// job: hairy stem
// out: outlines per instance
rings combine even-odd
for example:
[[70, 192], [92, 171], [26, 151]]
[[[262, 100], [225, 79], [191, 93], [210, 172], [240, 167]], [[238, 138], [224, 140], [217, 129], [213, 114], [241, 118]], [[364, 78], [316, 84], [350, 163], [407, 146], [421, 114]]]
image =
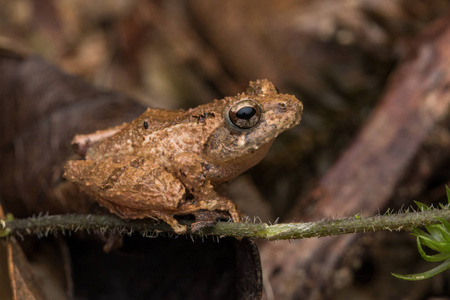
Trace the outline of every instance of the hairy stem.
[[[435, 209], [422, 212], [409, 212], [375, 216], [371, 217], [361, 217], [357, 216], [348, 218], [302, 223], [287, 223], [271, 225], [264, 223], [243, 223], [219, 222], [212, 226], [190, 234], [197, 235], [206, 235], [244, 237], [273, 240], [295, 239], [315, 237], [319, 237], [384, 230], [395, 231], [410, 230], [415, 227], [420, 227], [439, 223], [439, 217], [450, 222], [450, 210], [446, 208], [441, 210]], [[0, 237], [5, 237], [12, 234], [20, 236], [27, 234], [33, 234], [40, 237], [52, 233], [60, 232], [64, 233], [81, 230], [89, 231], [96, 230], [102, 233], [111, 232], [123, 234], [139, 233], [146, 236], [153, 236], [161, 232], [174, 233], [168, 224], [152, 220], [124, 220], [112, 215], [87, 215], [49, 215], [33, 217], [25, 219], [5, 220], [0, 220]]]

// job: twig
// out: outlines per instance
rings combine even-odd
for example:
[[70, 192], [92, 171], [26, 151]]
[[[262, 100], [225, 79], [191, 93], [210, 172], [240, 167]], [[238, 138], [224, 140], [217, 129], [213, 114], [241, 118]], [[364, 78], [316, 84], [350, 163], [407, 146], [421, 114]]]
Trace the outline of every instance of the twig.
[[[205, 235], [243, 237], [272, 240], [296, 239], [339, 235], [353, 233], [360, 233], [385, 230], [394, 231], [410, 230], [415, 227], [420, 227], [439, 223], [439, 217], [450, 222], [450, 211], [447, 207], [441, 210], [435, 209], [422, 212], [408, 212], [370, 217], [363, 217], [357, 216], [333, 220], [328, 219], [315, 222], [299, 223], [287, 223], [271, 225], [264, 223], [243, 223], [219, 222], [212, 226], [196, 232], [187, 232], [194, 235]], [[19, 235], [32, 234], [40, 237], [59, 232], [64, 233], [82, 230], [89, 231], [96, 230], [102, 233], [111, 232], [122, 234], [140, 233], [145, 236], [154, 236], [162, 232], [173, 233], [172, 229], [167, 224], [153, 220], [124, 220], [112, 215], [54, 215], [36, 216], [26, 219], [0, 220], [0, 237], [5, 237], [11, 235]], [[189, 221], [184, 223], [190, 225]]]

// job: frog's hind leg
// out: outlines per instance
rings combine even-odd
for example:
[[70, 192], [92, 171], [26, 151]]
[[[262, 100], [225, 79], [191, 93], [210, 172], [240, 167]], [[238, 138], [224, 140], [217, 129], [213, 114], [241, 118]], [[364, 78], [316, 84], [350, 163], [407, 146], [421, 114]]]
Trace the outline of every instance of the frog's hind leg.
[[163, 221], [169, 225], [173, 229], [175, 233], [180, 234], [185, 234], [187, 231], [187, 226], [179, 224], [179, 222], [175, 219], [173, 215], [167, 213], [163, 213], [158, 211], [152, 211], [148, 215], [146, 212], [127, 207], [122, 206], [116, 203], [111, 202], [105, 199], [99, 204], [111, 212], [117, 215], [122, 218], [127, 219], [138, 219], [149, 218]]
[[128, 156], [121, 156], [117, 157], [108, 157], [99, 161], [81, 160], [67, 162], [65, 170], [65, 178], [79, 186], [84, 191], [95, 198], [99, 204], [125, 219], [157, 218], [168, 223], [176, 233], [181, 234], [186, 232], [186, 226], [180, 225], [173, 216], [178, 213], [178, 208], [185, 195], [185, 189], [181, 182], [159, 165], [140, 157]]

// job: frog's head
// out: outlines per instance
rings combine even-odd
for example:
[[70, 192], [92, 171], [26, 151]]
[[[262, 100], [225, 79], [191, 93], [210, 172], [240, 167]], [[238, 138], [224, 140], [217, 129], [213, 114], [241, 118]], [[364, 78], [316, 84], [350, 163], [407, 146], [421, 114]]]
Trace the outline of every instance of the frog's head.
[[224, 101], [223, 119], [224, 125], [217, 128], [210, 136], [205, 145], [204, 152], [210, 161], [217, 165], [233, 165], [240, 173], [256, 164], [265, 156], [273, 141], [280, 133], [300, 123], [303, 109], [302, 103], [292, 95], [280, 94], [273, 85], [273, 84], [266, 80], [259, 80], [251, 83], [246, 92], [235, 97], [225, 98]]

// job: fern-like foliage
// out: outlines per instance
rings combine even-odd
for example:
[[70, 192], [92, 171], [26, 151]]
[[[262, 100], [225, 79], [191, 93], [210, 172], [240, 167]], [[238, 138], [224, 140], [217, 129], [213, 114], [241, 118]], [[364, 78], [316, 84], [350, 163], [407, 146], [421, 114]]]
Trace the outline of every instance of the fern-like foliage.
[[[402, 275], [391, 273], [396, 277], [401, 279], [413, 281], [426, 279], [438, 274], [449, 269], [450, 269], [450, 223], [442, 218], [439, 218], [440, 224], [424, 226], [428, 233], [418, 228], [414, 228], [412, 235], [416, 236], [418, 251], [423, 259], [430, 262], [443, 262], [439, 265], [432, 269], [422, 273]], [[448, 201], [447, 205], [442, 205], [441, 209], [450, 209], [450, 188], [446, 185], [446, 192]], [[426, 211], [432, 208], [420, 202], [415, 202], [421, 211]], [[425, 246], [437, 252], [437, 254], [429, 255], [424, 251], [423, 246]]]

